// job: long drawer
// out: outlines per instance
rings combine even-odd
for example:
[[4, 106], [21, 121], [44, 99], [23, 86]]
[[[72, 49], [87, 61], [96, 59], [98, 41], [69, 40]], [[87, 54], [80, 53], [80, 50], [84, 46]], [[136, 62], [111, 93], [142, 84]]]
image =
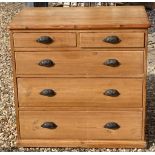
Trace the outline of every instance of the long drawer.
[[107, 32], [103, 33], [93, 32], [80, 33], [80, 46], [83, 47], [106, 47], [110, 48], [121, 47], [144, 47], [144, 33], [142, 32], [120, 32], [122, 31], [118, 32], [113, 31], [111, 32]]
[[74, 33], [58, 33], [52, 32], [54, 33], [15, 33], [13, 34], [14, 42], [14, 47], [19, 47], [30, 48], [28, 47], [35, 48], [42, 48], [59, 47], [76, 47], [76, 34]]
[[120, 78], [118, 79], [112, 78], [59, 78], [17, 78], [18, 88], [18, 94], [19, 106], [52, 106], [75, 107], [86, 107], [97, 106], [110, 108], [119, 107], [142, 107], [142, 79], [126, 79]]
[[66, 75], [70, 76], [74, 75], [80, 76], [84, 75], [93, 76], [102, 76], [100, 77], [109, 76], [125, 77], [130, 76], [143, 76], [143, 51], [84, 51], [62, 52], [56, 51], [58, 52], [17, 52], [15, 53], [16, 65], [16, 73], [20, 75], [51, 75], [55, 76], [57, 75], [61, 76]]
[[92, 111], [94, 112], [89, 111], [85, 112], [86, 111], [19, 111], [20, 130], [20, 134], [22, 139], [78, 139], [107, 140], [141, 140], [142, 132], [142, 112], [138, 111]]

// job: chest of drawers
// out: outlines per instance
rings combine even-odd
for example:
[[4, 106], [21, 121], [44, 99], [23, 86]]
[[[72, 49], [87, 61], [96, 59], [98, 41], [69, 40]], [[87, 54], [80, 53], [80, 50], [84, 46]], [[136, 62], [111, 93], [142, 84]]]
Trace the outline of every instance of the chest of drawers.
[[14, 81], [15, 98], [17, 125], [17, 134], [18, 132], [17, 142], [18, 146], [29, 147], [112, 147], [134, 148], [132, 147], [142, 148], [146, 146], [145, 137], [145, 104], [146, 65], [147, 43], [147, 30], [149, 24], [144, 7], [108, 7], [86, 8], [30, 8], [24, 9], [15, 17], [10, 25], [10, 34], [11, 38]]

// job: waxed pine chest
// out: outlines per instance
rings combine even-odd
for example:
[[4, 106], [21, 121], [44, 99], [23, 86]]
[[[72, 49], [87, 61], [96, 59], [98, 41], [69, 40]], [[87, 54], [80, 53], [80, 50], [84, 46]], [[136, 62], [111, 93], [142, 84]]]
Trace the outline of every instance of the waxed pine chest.
[[147, 29], [149, 25], [148, 19], [144, 7], [138, 6], [124, 6], [120, 7], [104, 7], [82, 8], [26, 8], [16, 15], [10, 25], [10, 33], [12, 52], [16, 112], [17, 132], [18, 133], [17, 142], [18, 146], [29, 147], [82, 147], [135, 148], [133, 147], [141, 148], [146, 147], [145, 134], [145, 123], [146, 73], [147, 43]]

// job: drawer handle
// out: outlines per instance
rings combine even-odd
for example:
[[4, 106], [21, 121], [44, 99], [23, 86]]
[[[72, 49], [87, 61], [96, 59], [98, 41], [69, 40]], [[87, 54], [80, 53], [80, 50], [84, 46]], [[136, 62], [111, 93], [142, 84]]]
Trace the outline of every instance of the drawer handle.
[[120, 65], [120, 62], [116, 59], [109, 59], [105, 61], [104, 64], [104, 65], [112, 67], [116, 67]]
[[53, 67], [55, 65], [53, 61], [49, 59], [43, 59], [45, 60], [41, 60], [38, 64], [38, 65], [46, 67]]
[[45, 89], [41, 91], [40, 94], [44, 96], [52, 97], [56, 95], [56, 92], [54, 90], [50, 89]]
[[54, 41], [51, 37], [47, 36], [42, 36], [38, 38], [37, 37], [36, 42], [37, 42], [45, 44], [49, 44], [53, 42]]
[[57, 127], [57, 125], [53, 122], [45, 122], [40, 126], [43, 128], [52, 129], [56, 129]]
[[103, 41], [107, 43], [116, 44], [120, 42], [121, 42], [121, 41], [118, 36], [109, 36], [103, 39]]
[[108, 96], [115, 97], [119, 96], [121, 94], [115, 89], [109, 89], [105, 91], [104, 94], [104, 95]]
[[120, 127], [117, 123], [113, 122], [109, 122], [105, 124], [104, 127], [105, 128], [115, 130], [120, 128]]

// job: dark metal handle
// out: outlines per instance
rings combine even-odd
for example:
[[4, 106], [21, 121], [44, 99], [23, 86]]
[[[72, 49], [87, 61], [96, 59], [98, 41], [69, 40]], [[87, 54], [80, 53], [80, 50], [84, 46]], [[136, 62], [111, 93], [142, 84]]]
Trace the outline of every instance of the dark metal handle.
[[47, 44], [49, 44], [53, 42], [54, 41], [51, 37], [47, 36], [42, 36], [36, 39], [36, 41], [40, 43]]
[[121, 94], [115, 89], [109, 89], [105, 91], [104, 94], [104, 95], [108, 96], [115, 97], [119, 96]]
[[43, 59], [45, 60], [41, 60], [38, 64], [38, 65], [46, 67], [51, 67], [55, 65], [53, 61], [49, 59]]
[[103, 39], [103, 41], [107, 43], [116, 44], [122, 41], [120, 39], [118, 36], [109, 36]]
[[43, 128], [52, 129], [56, 129], [57, 127], [57, 125], [53, 122], [45, 122], [40, 126]]
[[40, 94], [44, 96], [52, 97], [56, 95], [56, 92], [54, 90], [50, 89], [45, 89], [41, 91]]
[[120, 62], [116, 59], [109, 59], [105, 61], [104, 64], [104, 65], [112, 67], [116, 67], [120, 65]]
[[120, 124], [119, 126], [116, 122], [109, 122], [105, 124], [104, 127], [105, 128], [115, 130], [120, 128]]

